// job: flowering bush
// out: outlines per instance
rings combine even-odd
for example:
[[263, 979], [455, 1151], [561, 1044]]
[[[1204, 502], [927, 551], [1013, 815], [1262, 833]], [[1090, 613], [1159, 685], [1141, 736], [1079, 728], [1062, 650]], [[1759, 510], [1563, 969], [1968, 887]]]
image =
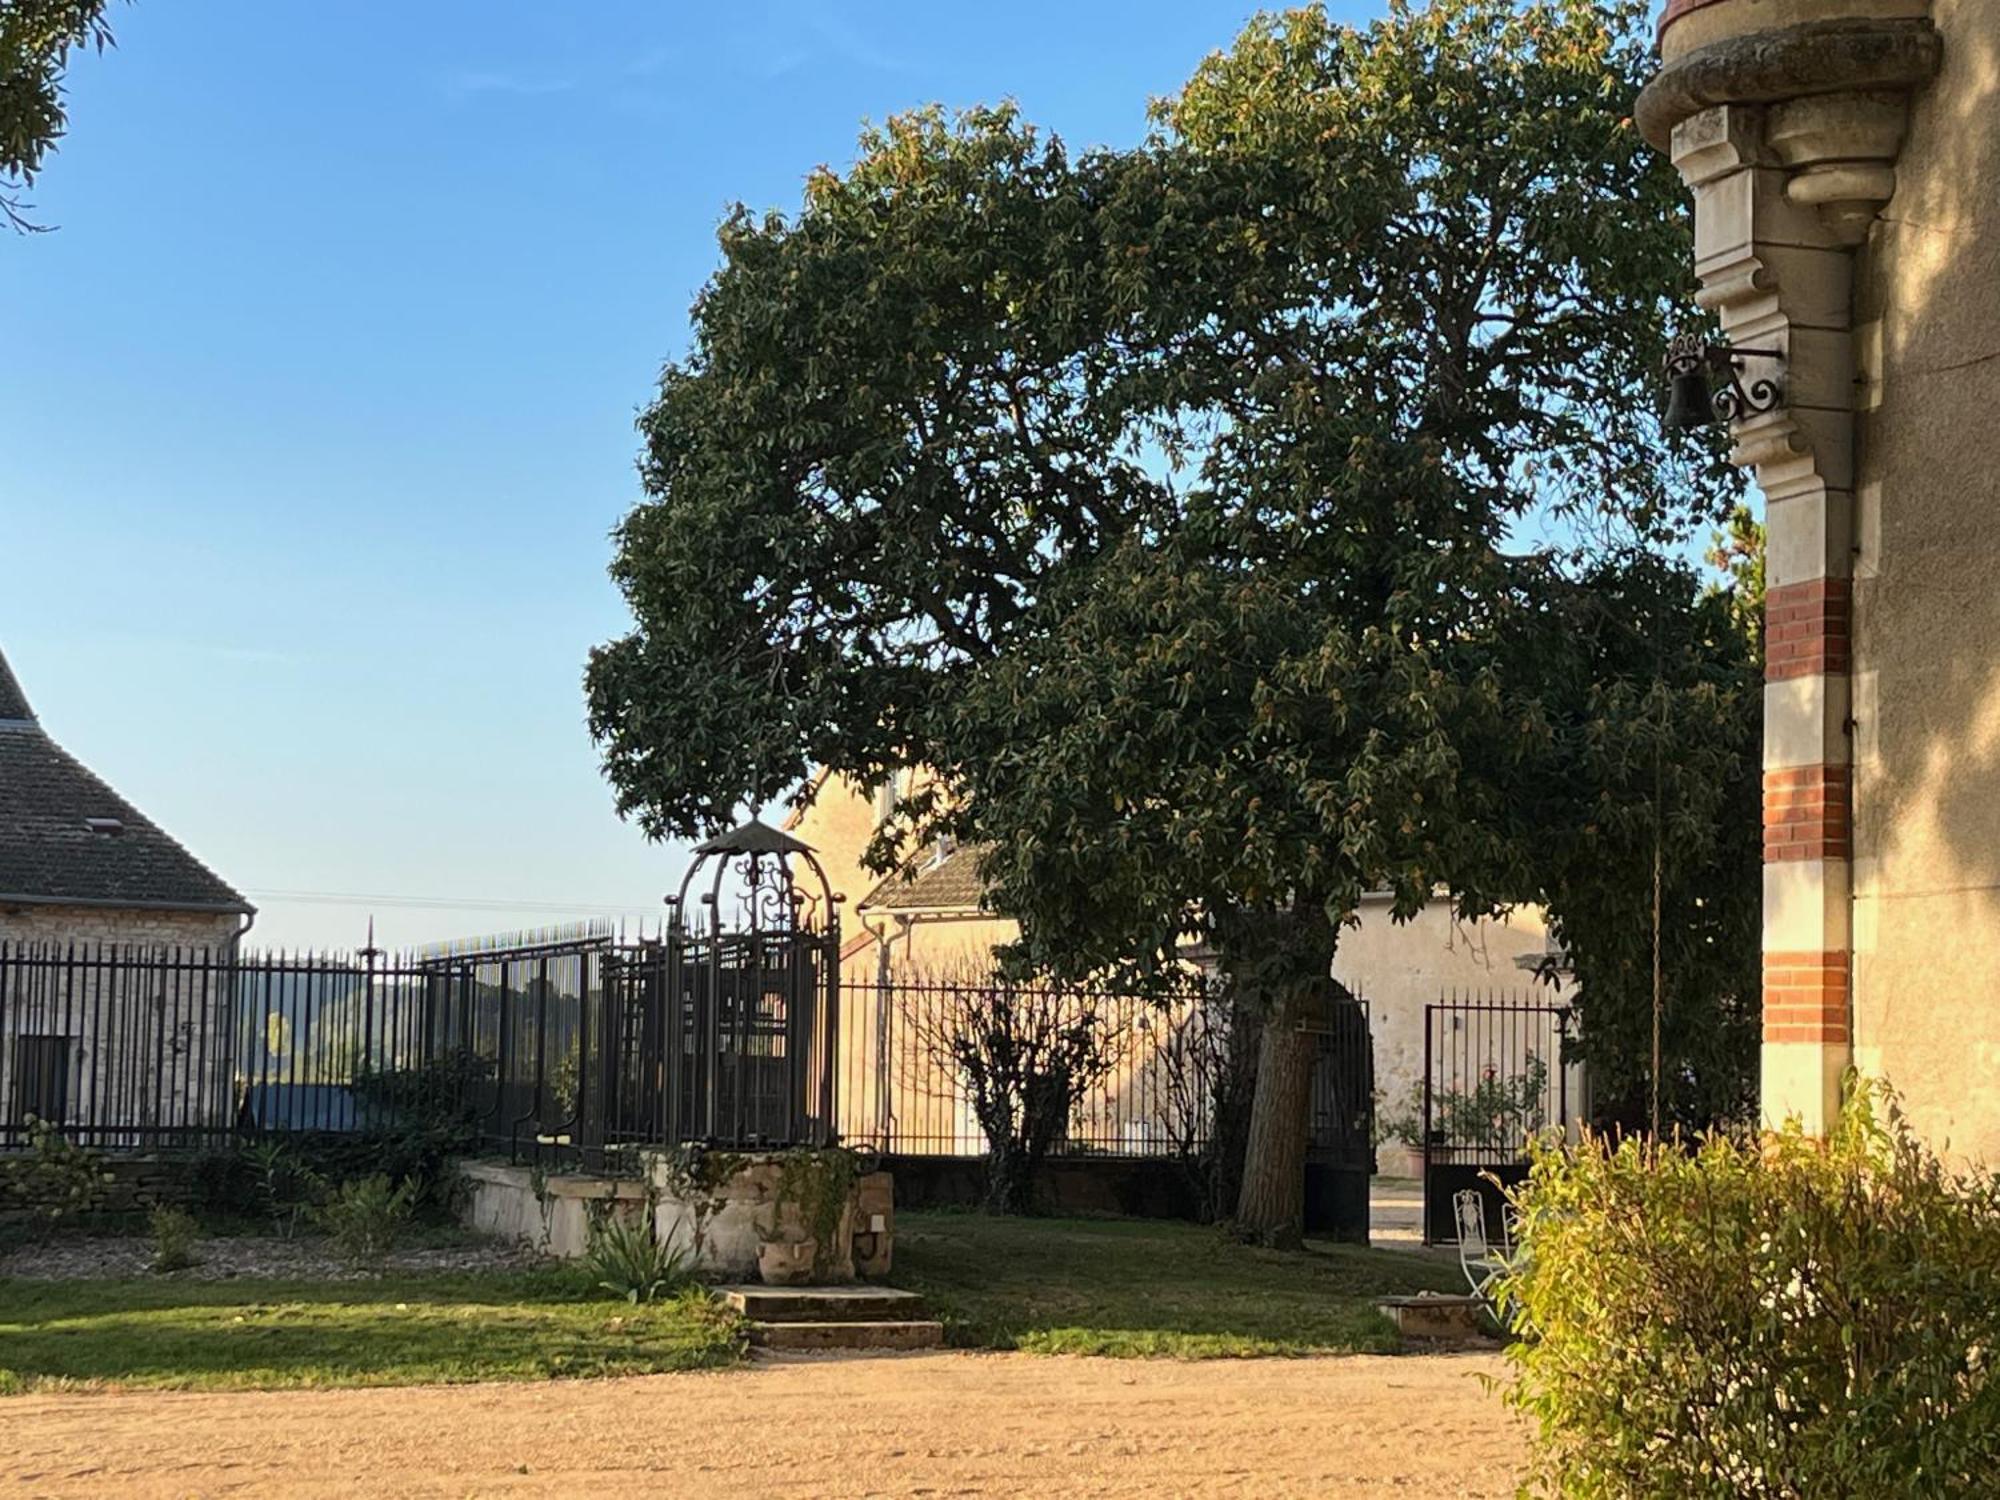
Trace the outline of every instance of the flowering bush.
[[1968, 1495], [1993, 1493], [2000, 1476], [2000, 1385], [1992, 1376], [2000, 1335], [2000, 1178], [1950, 1171], [1909, 1132], [1886, 1089], [1856, 1085], [1831, 1138], [1820, 1142], [1793, 1126], [1770, 1135], [1709, 1135], [1688, 1148], [1587, 1139], [1579, 1146], [1537, 1145], [1529, 1179], [1514, 1193], [1523, 1253], [1498, 1288], [1521, 1339], [1511, 1351], [1516, 1377], [1509, 1397], [1537, 1429], [1532, 1483], [1551, 1494], [1597, 1497]]

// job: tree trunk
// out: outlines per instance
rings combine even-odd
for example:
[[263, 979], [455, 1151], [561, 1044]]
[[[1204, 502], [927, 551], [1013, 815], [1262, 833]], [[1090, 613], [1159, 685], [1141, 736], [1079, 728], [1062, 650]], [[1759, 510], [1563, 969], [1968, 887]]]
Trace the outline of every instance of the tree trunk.
[[1235, 1227], [1241, 1237], [1267, 1245], [1292, 1248], [1303, 1240], [1306, 1160], [1313, 1072], [1318, 1050], [1317, 1027], [1330, 988], [1337, 929], [1311, 894], [1299, 891], [1287, 909], [1231, 912], [1218, 926], [1224, 957], [1240, 1004], [1258, 1009], [1264, 1017]]
[[1263, 1026], [1241, 1190], [1236, 1213], [1237, 1233], [1258, 1243], [1283, 1248], [1297, 1247], [1303, 1238], [1304, 1177], [1313, 1066], [1316, 1053], [1314, 1034], [1300, 1029], [1302, 1004], [1309, 992], [1292, 991], [1271, 1009]]

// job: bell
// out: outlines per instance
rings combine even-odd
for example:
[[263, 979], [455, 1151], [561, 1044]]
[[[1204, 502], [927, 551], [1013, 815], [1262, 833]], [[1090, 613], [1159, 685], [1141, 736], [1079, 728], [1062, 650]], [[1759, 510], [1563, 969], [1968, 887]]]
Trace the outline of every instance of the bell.
[[1698, 367], [1676, 371], [1671, 377], [1670, 397], [1663, 420], [1666, 428], [1671, 431], [1693, 431], [1713, 424], [1716, 419], [1706, 372]]

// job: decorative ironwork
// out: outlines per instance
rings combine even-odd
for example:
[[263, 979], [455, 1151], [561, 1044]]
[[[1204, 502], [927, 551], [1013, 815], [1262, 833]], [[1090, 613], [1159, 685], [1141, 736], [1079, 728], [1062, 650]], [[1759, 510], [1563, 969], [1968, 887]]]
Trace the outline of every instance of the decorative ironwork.
[[1455, 1229], [1453, 1197], [1472, 1188], [1487, 1196], [1489, 1220], [1501, 1223], [1501, 1190], [1526, 1178], [1529, 1140], [1548, 1129], [1567, 1130], [1570, 1114], [1568, 1051], [1572, 1035], [1570, 1007], [1512, 995], [1480, 997], [1451, 995], [1425, 1007], [1422, 1135], [1425, 1243], [1443, 1243]]
[[[1690, 333], [1676, 336], [1670, 343], [1662, 364], [1671, 390], [1665, 421], [1670, 430], [1692, 430], [1720, 421], [1732, 423], [1776, 409], [1783, 397], [1781, 381], [1774, 375], [1757, 376], [1746, 383], [1742, 375], [1746, 358], [1782, 360], [1781, 352], [1768, 349], [1740, 349]], [[1724, 382], [1720, 389], [1711, 389], [1712, 379], [1719, 376]]]

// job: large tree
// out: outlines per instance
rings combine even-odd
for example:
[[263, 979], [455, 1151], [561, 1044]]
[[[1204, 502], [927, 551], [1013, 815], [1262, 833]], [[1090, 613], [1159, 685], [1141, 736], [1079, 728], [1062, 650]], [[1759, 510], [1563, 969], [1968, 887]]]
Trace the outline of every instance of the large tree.
[[113, 39], [104, 15], [110, 0], [0, 0], [0, 213], [15, 230], [36, 230], [20, 194], [32, 187], [46, 156], [66, 129], [64, 79], [71, 53], [81, 47], [105, 48]]
[[614, 567], [636, 627], [592, 655], [589, 716], [623, 809], [656, 834], [695, 832], [796, 787], [817, 764], [870, 781], [904, 764], [934, 766], [953, 795], [905, 803], [875, 854], [942, 826], [987, 845], [996, 905], [1023, 921], [1022, 962], [1054, 972], [1161, 967], [1190, 932], [1214, 944], [1244, 999], [1267, 1013], [1240, 1224], [1272, 1241], [1297, 1235], [1309, 1044], [1300, 1030], [1363, 891], [1390, 888], [1405, 912], [1444, 889], [1470, 910], [1522, 895], [1522, 841], [1506, 789], [1554, 740], [1533, 688], [1559, 646], [1549, 566], [1505, 550], [1524, 523], [1612, 504], [1665, 533], [1714, 502], [1714, 470], [1661, 463], [1652, 402], [1663, 316], [1687, 275], [1672, 180], [1631, 129], [1628, 105], [1650, 68], [1639, 2], [1445, 0], [1354, 31], [1310, 9], [1256, 22], [1160, 110], [1143, 146], [1076, 157], [1005, 109], [902, 117], [866, 137], [851, 171], [816, 173], [795, 217], [733, 215], [722, 232], [723, 265], [696, 305], [694, 341], [643, 418], [647, 498], [622, 524]]
[[1762, 704], [1761, 561], [1753, 523], [1739, 513], [1726, 552], [1734, 587], [1705, 589], [1688, 562], [1635, 547], [1595, 558], [1570, 578], [1553, 613], [1561, 620], [1568, 671], [1552, 676], [1541, 691], [1554, 735], [1536, 774], [1517, 795], [1532, 866], [1576, 999], [1576, 1059], [1589, 1067], [1592, 1114], [1600, 1128], [1647, 1129], [1657, 1108], [1661, 1130], [1694, 1131], [1754, 1117], [1760, 1011], [1761, 775]]

